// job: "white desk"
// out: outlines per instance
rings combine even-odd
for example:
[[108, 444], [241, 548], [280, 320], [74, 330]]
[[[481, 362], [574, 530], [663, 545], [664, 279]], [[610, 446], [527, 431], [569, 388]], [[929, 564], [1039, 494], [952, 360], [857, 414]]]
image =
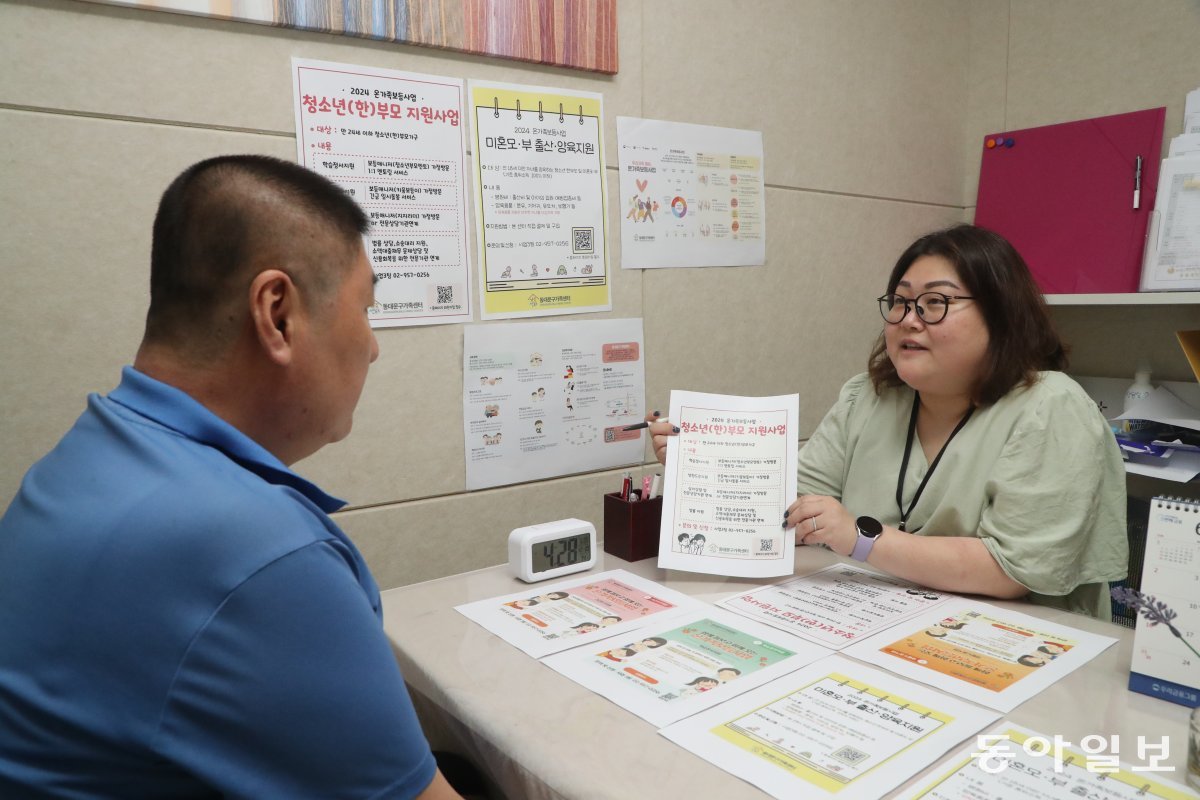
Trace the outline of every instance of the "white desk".
[[[625, 800], [668, 797], [722, 800], [767, 797], [761, 791], [660, 737], [652, 725], [541, 664], [459, 614], [455, 605], [520, 591], [527, 586], [501, 566], [383, 592], [385, 626], [433, 747], [454, 750], [474, 760], [508, 799]], [[1121, 640], [1097, 658], [1003, 718], [1051, 736], [1058, 734], [1076, 745], [1087, 734], [1119, 734], [1121, 759], [1137, 765], [1136, 737], [1169, 738], [1171, 773], [1143, 773], [1185, 782], [1187, 708], [1127, 691], [1133, 631], [1066, 612], [1025, 604], [988, 599], [992, 603]], [[601, 552], [593, 572], [622, 568], [710, 602], [766, 582], [657, 569], [654, 559], [631, 563]], [[797, 573], [807, 572], [843, 559], [818, 548], [797, 550]], [[905, 786], [926, 780], [928, 770]]]

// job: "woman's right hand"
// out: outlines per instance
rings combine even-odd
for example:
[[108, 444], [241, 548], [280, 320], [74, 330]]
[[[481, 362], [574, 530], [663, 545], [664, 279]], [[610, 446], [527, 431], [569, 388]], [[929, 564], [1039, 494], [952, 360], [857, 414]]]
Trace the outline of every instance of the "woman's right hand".
[[656, 411], [646, 415], [645, 420], [649, 424], [647, 429], [650, 435], [656, 459], [665, 466], [668, 437], [673, 436], [679, 433], [679, 428], [675, 426], [668, 420], [660, 417], [659, 412]]

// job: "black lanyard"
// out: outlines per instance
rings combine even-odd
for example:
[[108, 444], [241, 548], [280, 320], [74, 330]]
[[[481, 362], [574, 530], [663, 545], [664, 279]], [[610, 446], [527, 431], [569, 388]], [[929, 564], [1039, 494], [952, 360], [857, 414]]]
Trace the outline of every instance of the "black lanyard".
[[922, 494], [928, 482], [950, 443], [957, 434], [965, 425], [973, 414], [974, 406], [969, 407], [967, 411], [949, 436], [927, 471], [906, 511], [903, 506], [902, 497], [903, 486], [915, 437], [919, 406], [919, 393], [914, 391], [914, 400], [908, 428], [906, 444], [897, 484], [896, 500], [900, 515], [899, 530], [905, 531], [907, 520]]

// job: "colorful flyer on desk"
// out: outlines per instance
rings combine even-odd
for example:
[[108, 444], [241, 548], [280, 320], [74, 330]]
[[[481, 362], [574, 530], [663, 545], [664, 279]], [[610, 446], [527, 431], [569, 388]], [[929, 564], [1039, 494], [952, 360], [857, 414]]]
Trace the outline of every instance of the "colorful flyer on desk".
[[660, 728], [746, 691], [828, 655], [829, 651], [748, 619], [712, 607], [645, 626], [633, 634], [608, 638], [593, 645], [549, 656], [543, 663]]
[[529, 655], [538, 658], [620, 633], [626, 633], [643, 627], [660, 613], [689, 611], [705, 606], [700, 601], [623, 570], [613, 570], [542, 586], [532, 587], [525, 591], [457, 606], [457, 611]]
[[1094, 634], [979, 602], [958, 599], [926, 614], [847, 648], [846, 654], [983, 705], [1008, 712], [1095, 657], [1117, 641], [1113, 638]]
[[1011, 798], [1037, 798], [1041, 800], [1078, 800], [1082, 798], [1102, 798], [1106, 800], [1185, 800], [1197, 797], [1196, 793], [1175, 782], [1159, 776], [1173, 768], [1166, 766], [1131, 767], [1112, 756], [1080, 751], [1079, 747], [1055, 742], [1056, 737], [1044, 736], [1021, 726], [1006, 723], [981, 736], [974, 743], [952, 756], [934, 770], [935, 780], [922, 782], [916, 792], [905, 796], [907, 800], [1007, 800]]
[[795, 529], [781, 527], [785, 509], [796, 498], [799, 406], [798, 395], [767, 397], [740, 397], [673, 390], [671, 394], [669, 416], [681, 433], [668, 439], [658, 567], [741, 577], [773, 577], [793, 574]]
[[838, 650], [950, 600], [954, 596], [925, 589], [893, 577], [883, 575], [849, 564], [838, 564], [777, 584], [758, 588], [720, 601], [718, 605], [834, 650]]
[[661, 734], [706, 760], [778, 798], [836, 797], [840, 800], [877, 800], [996, 718], [997, 714], [843, 658], [836, 654], [661, 730]]

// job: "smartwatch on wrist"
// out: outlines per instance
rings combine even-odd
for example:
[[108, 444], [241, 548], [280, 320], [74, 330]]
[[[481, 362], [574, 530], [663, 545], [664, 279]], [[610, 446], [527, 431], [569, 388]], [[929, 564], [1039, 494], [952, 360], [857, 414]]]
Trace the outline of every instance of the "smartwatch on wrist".
[[865, 562], [874, 546], [877, 539], [883, 531], [883, 526], [877, 519], [867, 516], [859, 516], [856, 521], [857, 539], [850, 557], [858, 561]]

